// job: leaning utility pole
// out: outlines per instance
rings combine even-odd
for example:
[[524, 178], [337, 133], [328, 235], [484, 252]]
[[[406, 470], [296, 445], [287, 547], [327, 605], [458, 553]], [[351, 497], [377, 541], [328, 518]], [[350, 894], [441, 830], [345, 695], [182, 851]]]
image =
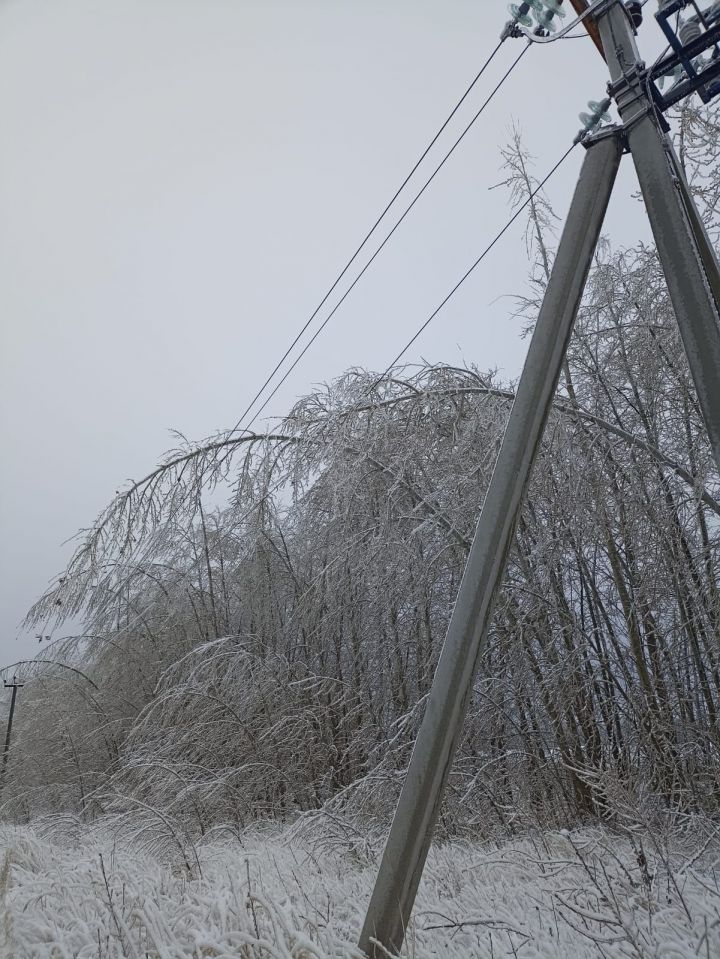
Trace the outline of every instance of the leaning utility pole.
[[16, 702], [17, 690], [23, 686], [23, 683], [18, 683], [14, 675], [12, 683], [4, 682], [4, 687], [12, 689], [10, 708], [7, 725], [2, 762], [2, 767], [0, 771], [0, 794], [4, 786], [5, 776], [9, 753], [13, 720]]
[[[720, 33], [720, 23], [707, 29], [706, 40], [693, 38], [690, 53], [677, 47], [650, 75], [639, 57], [634, 38], [641, 6], [616, 0], [598, 0], [585, 24], [608, 65], [611, 79], [607, 92], [616, 100], [623, 126], [605, 129], [583, 141], [587, 151], [478, 524], [360, 938], [360, 949], [375, 959], [400, 952], [471, 695], [475, 673], [483, 651], [524, 496], [552, 404], [565, 355], [623, 150], [632, 155], [716, 463], [720, 471], [720, 269], [669, 140], [662, 110], [679, 97], [663, 97], [651, 88], [651, 79], [681, 67], [687, 76], [685, 96], [697, 89], [705, 99], [715, 95], [708, 84], [720, 69], [720, 58], [703, 74], [696, 73], [697, 48]], [[693, 0], [661, 0], [659, 20], [690, 4]], [[538, 4], [522, 3], [515, 17], [524, 16]], [[574, 8], [588, 10], [586, 0], [572, 0]]]
[[549, 280], [492, 478], [486, 495], [427, 704], [385, 850], [360, 941], [360, 948], [377, 959], [388, 954], [371, 943], [375, 938], [391, 953], [400, 951], [470, 697], [475, 671], [482, 651], [514, 534], [518, 515], [557, 386], [565, 354], [623, 150], [619, 136], [613, 131], [600, 137], [589, 146]]

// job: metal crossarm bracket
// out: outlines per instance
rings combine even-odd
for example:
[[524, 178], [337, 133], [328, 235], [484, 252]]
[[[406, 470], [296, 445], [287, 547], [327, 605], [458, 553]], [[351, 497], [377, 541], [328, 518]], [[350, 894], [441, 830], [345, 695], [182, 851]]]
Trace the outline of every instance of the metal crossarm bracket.
[[[697, 93], [705, 104], [720, 93], [720, 8], [709, 12], [703, 12], [694, 0], [670, 0], [654, 15], [671, 48], [671, 52], [653, 68], [650, 79], [653, 83], [655, 98], [660, 109], [664, 111], [693, 93]], [[696, 14], [685, 23], [693, 23], [702, 30], [696, 38], [683, 41], [676, 31], [671, 18], [686, 7], [692, 7]], [[687, 78], [676, 83], [665, 95], [655, 86], [656, 82], [678, 68], [682, 67]], [[709, 62], [698, 66], [697, 58], [712, 49], [712, 54]]]

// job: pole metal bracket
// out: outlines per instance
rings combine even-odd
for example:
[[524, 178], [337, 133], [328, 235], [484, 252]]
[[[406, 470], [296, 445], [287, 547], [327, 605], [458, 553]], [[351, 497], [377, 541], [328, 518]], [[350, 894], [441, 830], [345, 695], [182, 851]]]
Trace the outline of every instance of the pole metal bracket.
[[625, 110], [638, 100], [644, 98], [648, 71], [643, 61], [639, 61], [625, 71], [619, 79], [606, 85], [608, 94], [615, 101], [620, 111]]
[[617, 80], [608, 83], [607, 88], [608, 95], [614, 100], [623, 120], [623, 128], [628, 131], [641, 120], [648, 115], [654, 115], [664, 133], [668, 132], [670, 128], [655, 100], [654, 89], [649, 81], [649, 72], [644, 61], [638, 61]]
[[[704, 103], [708, 103], [720, 94], [720, 8], [716, 5], [702, 12], [696, 0], [667, 0], [654, 15], [667, 40], [670, 52], [654, 65], [650, 76], [657, 105], [663, 112], [695, 92]], [[682, 39], [682, 34], [672, 22], [673, 16], [691, 5], [697, 12], [684, 21], [686, 26], [694, 24], [699, 33]], [[679, 70], [681, 75], [664, 94], [656, 85], [657, 81], [670, 77], [676, 78]]]

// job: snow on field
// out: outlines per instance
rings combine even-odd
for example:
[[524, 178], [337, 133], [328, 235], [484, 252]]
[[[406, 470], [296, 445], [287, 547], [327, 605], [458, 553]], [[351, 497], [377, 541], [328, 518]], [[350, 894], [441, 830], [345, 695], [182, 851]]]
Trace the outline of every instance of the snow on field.
[[[82, 957], [152, 959], [183, 957], [270, 957], [274, 959], [359, 956], [355, 944], [376, 868], [360, 847], [290, 832], [261, 833], [203, 843], [191, 857], [192, 876], [184, 865], [163, 861], [134, 845], [115, 841], [108, 831], [71, 835], [57, 830], [3, 827], [0, 831], [0, 929], [1, 955], [16, 959]], [[625, 838], [585, 828], [571, 833], [547, 833], [499, 842], [445, 844], [432, 850], [403, 954], [413, 957], [494, 957], [573, 959], [591, 957], [720, 958], [720, 889], [714, 864], [720, 853], [705, 833], [697, 832], [674, 844], [671, 853], [651, 836]]]

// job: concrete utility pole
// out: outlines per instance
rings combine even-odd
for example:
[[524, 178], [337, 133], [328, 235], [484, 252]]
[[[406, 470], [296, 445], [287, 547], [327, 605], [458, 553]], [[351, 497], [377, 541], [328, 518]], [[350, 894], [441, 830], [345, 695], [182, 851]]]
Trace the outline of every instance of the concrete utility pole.
[[644, 64], [638, 53], [632, 24], [624, 5], [618, 0], [608, 0], [595, 14], [611, 78], [609, 91], [614, 98], [621, 117], [676, 317], [715, 461], [720, 471], [720, 316], [713, 292], [718, 283], [717, 260], [706, 237], [692, 199], [685, 187], [679, 164], [668, 136], [663, 130], [648, 92]]
[[392, 952], [400, 951], [471, 693], [476, 667], [483, 649], [524, 494], [555, 393], [563, 361], [621, 157], [622, 146], [616, 130], [603, 133], [589, 145], [531, 342], [506, 431], [476, 530], [446, 638], [392, 826], [360, 940], [360, 948], [373, 957], [387, 957], [387, 952], [373, 945], [374, 938]]
[[10, 746], [13, 720], [16, 702], [17, 690], [25, 684], [16, 682], [16, 677], [13, 677], [12, 683], [4, 682], [4, 688], [12, 688], [11, 701], [3, 753], [2, 767], [0, 771], [0, 792], [2, 792], [4, 785], [7, 764]]
[[[720, 466], [720, 269], [649, 90], [649, 78], [635, 46], [633, 22], [622, 0], [608, 0], [593, 9], [594, 21], [584, 21], [610, 69], [609, 92], [615, 99], [624, 125], [586, 139], [587, 153], [572, 202], [497, 461], [485, 499], [452, 616], [363, 927], [359, 948], [374, 959], [398, 953], [402, 945], [469, 702], [476, 670], [485, 644], [497, 594], [502, 582], [522, 502], [555, 393], [562, 364], [623, 150], [632, 154], [716, 462]], [[570, 0], [577, 11], [587, 10], [587, 0]]]

